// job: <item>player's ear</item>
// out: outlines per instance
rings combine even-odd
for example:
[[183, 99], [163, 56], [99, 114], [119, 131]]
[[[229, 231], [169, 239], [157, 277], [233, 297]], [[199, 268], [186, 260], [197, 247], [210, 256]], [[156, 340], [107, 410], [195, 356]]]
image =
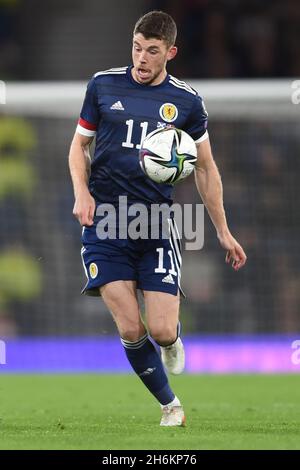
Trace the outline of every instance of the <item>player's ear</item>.
[[168, 52], [167, 59], [168, 61], [173, 59], [176, 55], [178, 50], [176, 46], [172, 46], [169, 50]]

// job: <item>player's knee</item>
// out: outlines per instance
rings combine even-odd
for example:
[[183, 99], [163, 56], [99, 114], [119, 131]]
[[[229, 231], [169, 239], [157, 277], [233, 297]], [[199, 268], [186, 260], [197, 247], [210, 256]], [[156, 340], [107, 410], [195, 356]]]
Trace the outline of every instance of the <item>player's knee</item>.
[[162, 329], [152, 328], [150, 332], [151, 337], [155, 340], [155, 342], [162, 346], [166, 346], [171, 344], [175, 342], [176, 340], [177, 334], [176, 329], [175, 329], [171, 327], [166, 327]]
[[139, 340], [145, 333], [145, 329], [138, 325], [137, 326], [133, 326], [127, 327], [124, 328], [119, 331], [121, 338], [125, 340], [126, 341], [135, 342]]

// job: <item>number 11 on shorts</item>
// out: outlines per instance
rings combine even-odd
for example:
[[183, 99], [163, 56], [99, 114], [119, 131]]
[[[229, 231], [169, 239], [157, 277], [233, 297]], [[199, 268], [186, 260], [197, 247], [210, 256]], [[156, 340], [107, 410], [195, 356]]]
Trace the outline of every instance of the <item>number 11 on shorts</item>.
[[[164, 249], [162, 246], [161, 248], [157, 248], [156, 250], [158, 253], [158, 266], [159, 267], [155, 268], [155, 273], [166, 273], [168, 269], [164, 268]], [[171, 267], [168, 271], [168, 273], [172, 275], [177, 276], [177, 272], [175, 269], [173, 254], [172, 250], [168, 250], [168, 254], [170, 258]]]

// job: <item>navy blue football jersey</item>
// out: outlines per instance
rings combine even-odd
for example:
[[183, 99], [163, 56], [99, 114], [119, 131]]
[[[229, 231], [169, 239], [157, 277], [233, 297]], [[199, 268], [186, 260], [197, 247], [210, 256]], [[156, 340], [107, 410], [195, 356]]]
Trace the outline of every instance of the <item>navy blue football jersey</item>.
[[131, 72], [132, 66], [97, 72], [88, 83], [86, 94], [76, 132], [88, 136], [96, 136], [95, 150], [92, 162], [89, 189], [98, 204], [103, 203], [111, 203], [118, 206], [119, 196], [127, 196], [129, 204], [139, 202], [149, 205], [153, 203], [164, 203], [171, 204], [172, 185], [160, 184], [154, 182], [145, 175], [140, 167], [139, 160], [139, 151], [141, 143], [147, 134], [158, 128], [168, 125], [172, 125], [187, 132], [197, 143], [208, 138], [207, 127], [207, 113], [202, 99], [194, 89], [184, 82], [168, 74], [163, 82], [155, 86], [140, 84], [133, 79]]

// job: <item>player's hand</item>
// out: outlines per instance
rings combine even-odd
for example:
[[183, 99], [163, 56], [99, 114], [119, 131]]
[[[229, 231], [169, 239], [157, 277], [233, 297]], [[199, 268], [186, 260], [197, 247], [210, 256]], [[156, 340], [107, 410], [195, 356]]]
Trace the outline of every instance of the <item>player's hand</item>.
[[73, 214], [77, 219], [82, 226], [92, 226], [94, 221], [94, 216], [96, 204], [94, 199], [89, 192], [87, 188], [76, 195], [75, 203], [73, 210]]
[[247, 258], [246, 254], [241, 246], [229, 232], [224, 235], [218, 235], [219, 240], [222, 247], [227, 250], [226, 256], [224, 261], [229, 264], [231, 262], [233, 269], [237, 271], [245, 265]]

